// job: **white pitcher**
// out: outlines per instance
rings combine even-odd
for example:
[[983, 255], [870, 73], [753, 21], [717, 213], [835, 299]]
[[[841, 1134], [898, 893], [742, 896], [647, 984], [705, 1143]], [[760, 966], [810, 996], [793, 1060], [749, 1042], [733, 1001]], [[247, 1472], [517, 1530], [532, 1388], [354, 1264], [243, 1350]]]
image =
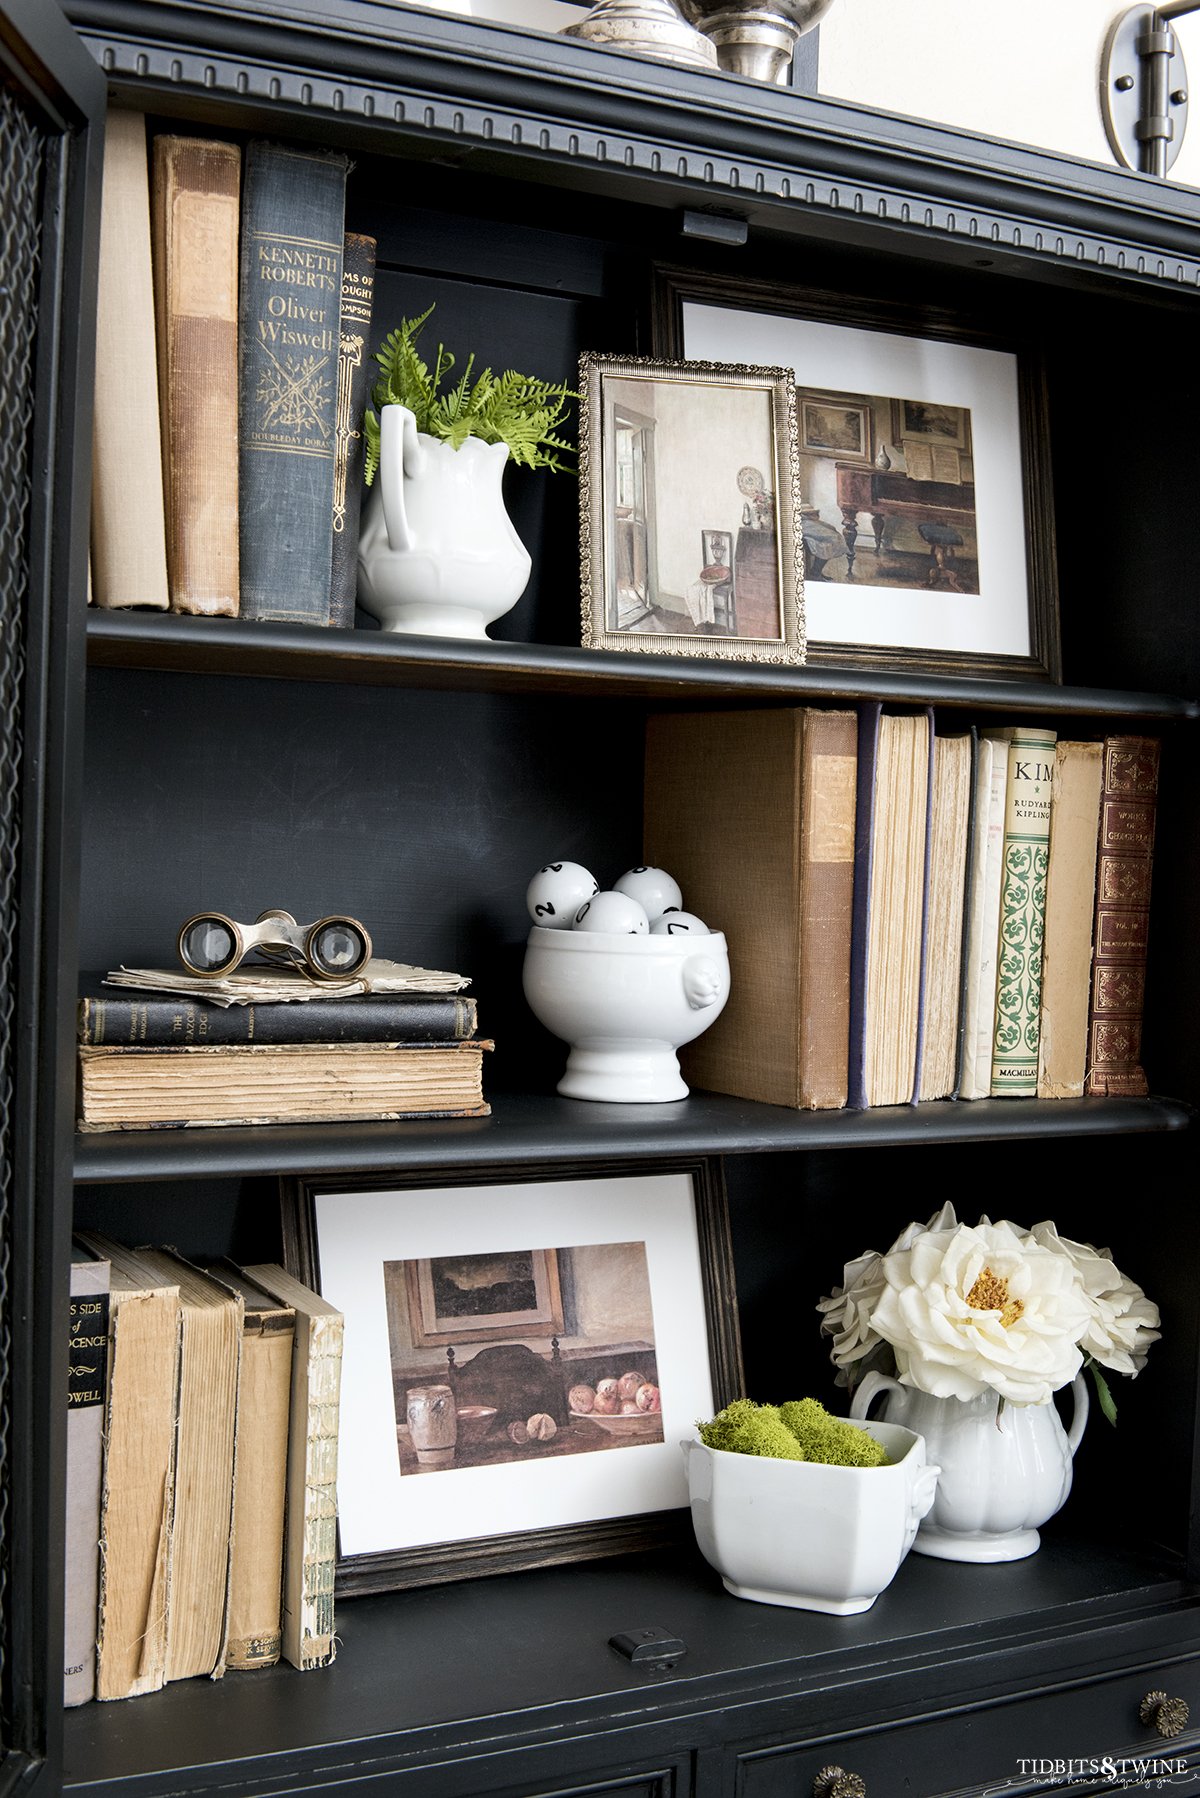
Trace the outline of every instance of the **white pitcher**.
[[525, 591], [532, 563], [505, 510], [501, 485], [508, 447], [468, 436], [459, 449], [418, 431], [412, 411], [398, 405], [384, 405], [380, 413], [380, 465], [366, 505], [359, 543], [358, 603], [388, 632], [487, 640], [486, 626], [510, 610]]
[[1058, 1511], [1071, 1491], [1073, 1457], [1086, 1425], [1090, 1402], [1082, 1373], [1072, 1383], [1074, 1410], [1069, 1433], [1064, 1430], [1053, 1401], [1037, 1405], [1005, 1404], [998, 1416], [998, 1397], [993, 1391], [969, 1400], [932, 1396], [879, 1373], [868, 1373], [856, 1390], [849, 1410], [853, 1419], [864, 1420], [876, 1394], [885, 1393], [884, 1416], [924, 1436], [929, 1458], [942, 1468], [934, 1503], [918, 1530], [914, 1550], [934, 1557], [975, 1562], [997, 1562], [1033, 1555], [1040, 1545], [1038, 1527]]

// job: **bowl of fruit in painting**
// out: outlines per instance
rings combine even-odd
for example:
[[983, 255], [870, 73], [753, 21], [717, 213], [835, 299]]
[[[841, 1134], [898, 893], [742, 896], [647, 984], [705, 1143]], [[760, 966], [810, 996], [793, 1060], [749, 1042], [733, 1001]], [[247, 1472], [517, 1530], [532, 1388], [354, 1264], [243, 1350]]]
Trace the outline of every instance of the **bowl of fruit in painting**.
[[661, 1395], [657, 1384], [640, 1370], [632, 1369], [619, 1375], [600, 1378], [594, 1386], [581, 1382], [573, 1386], [568, 1393], [568, 1406], [573, 1417], [586, 1418], [612, 1434], [642, 1436], [656, 1440], [661, 1440]]
[[565, 1097], [614, 1102], [670, 1102], [688, 1096], [675, 1051], [701, 1034], [722, 1012], [731, 988], [725, 935], [685, 909], [679, 886], [665, 871], [643, 866], [626, 871], [610, 890], [600, 891], [593, 875], [578, 863], [548, 863], [533, 876], [527, 892], [527, 908], [533, 921], [524, 958], [523, 983], [526, 1000], [541, 1023], [570, 1046], [565, 1070], [556, 1090]]

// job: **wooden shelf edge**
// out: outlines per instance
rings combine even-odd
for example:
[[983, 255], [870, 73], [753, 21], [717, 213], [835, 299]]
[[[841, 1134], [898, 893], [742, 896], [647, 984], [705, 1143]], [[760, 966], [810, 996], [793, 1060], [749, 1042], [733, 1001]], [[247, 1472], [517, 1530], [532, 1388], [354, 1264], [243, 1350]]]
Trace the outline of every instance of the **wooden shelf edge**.
[[940, 1101], [917, 1106], [804, 1113], [713, 1094], [699, 1093], [669, 1105], [613, 1105], [561, 1099], [551, 1095], [493, 1094], [490, 1118], [80, 1133], [76, 1139], [75, 1182], [136, 1182], [164, 1178], [213, 1178], [294, 1173], [418, 1172], [423, 1169], [568, 1167], [616, 1157], [648, 1161], [681, 1157], [1167, 1132], [1188, 1128], [1193, 1114], [1187, 1105], [1161, 1098], [1131, 1099]]
[[88, 661], [97, 667], [465, 691], [541, 693], [707, 703], [724, 700], [839, 701], [867, 698], [987, 709], [1042, 716], [1102, 716], [1170, 720], [1200, 717], [1200, 701], [1169, 695], [1062, 686], [1031, 680], [1004, 680], [844, 667], [817, 663], [791, 668], [497, 641], [480, 644], [430, 638], [399, 638], [372, 631], [335, 631], [234, 619], [195, 618], [140, 611], [91, 611], [87, 623]]

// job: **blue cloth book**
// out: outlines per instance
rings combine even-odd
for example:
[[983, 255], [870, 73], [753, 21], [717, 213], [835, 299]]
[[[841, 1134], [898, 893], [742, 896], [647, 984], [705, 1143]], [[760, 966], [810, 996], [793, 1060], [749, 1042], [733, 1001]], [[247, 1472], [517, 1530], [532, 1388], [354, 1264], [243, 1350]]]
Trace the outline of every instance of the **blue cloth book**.
[[240, 565], [241, 615], [249, 619], [329, 625], [338, 374], [347, 156], [255, 140], [245, 151], [239, 305]]

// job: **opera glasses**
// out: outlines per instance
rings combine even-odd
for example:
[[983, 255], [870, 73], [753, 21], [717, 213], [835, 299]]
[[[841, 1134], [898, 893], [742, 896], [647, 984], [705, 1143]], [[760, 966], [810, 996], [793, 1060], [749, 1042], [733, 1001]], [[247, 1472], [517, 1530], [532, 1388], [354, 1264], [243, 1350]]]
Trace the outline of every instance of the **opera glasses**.
[[218, 978], [233, 972], [253, 949], [270, 961], [294, 967], [319, 980], [336, 981], [353, 977], [364, 968], [372, 955], [372, 941], [363, 924], [349, 917], [330, 916], [303, 926], [284, 910], [267, 910], [251, 925], [241, 924], [221, 913], [199, 913], [182, 924], [177, 940], [178, 954], [183, 966], [195, 975]]

